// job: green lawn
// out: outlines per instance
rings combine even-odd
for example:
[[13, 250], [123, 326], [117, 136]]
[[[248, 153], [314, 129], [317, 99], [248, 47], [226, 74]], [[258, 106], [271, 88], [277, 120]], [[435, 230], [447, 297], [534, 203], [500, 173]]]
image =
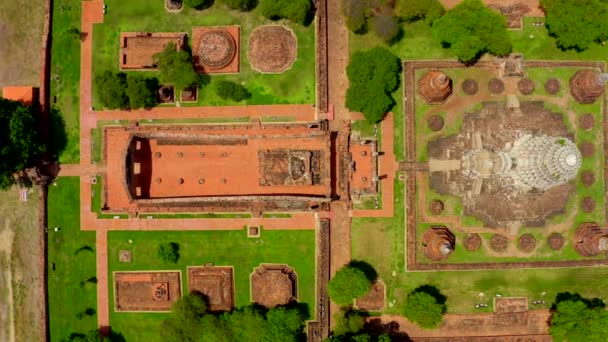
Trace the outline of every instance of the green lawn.
[[[247, 13], [230, 10], [223, 5], [216, 2], [211, 8], [202, 11], [198, 11], [185, 7], [180, 13], [168, 13], [160, 2], [152, 3], [145, 0], [132, 0], [127, 2], [118, 0], [107, 0], [108, 11], [104, 18], [104, 23], [96, 25], [94, 29], [94, 74], [98, 74], [106, 70], [118, 71], [119, 38], [120, 32], [186, 32], [191, 38], [191, 28], [198, 26], [227, 25], [240, 25], [240, 72], [236, 74], [211, 76], [212, 83], [218, 80], [229, 80], [245, 84], [252, 94], [250, 99], [239, 104], [309, 103], [315, 103], [315, 64], [314, 23], [306, 27], [283, 20], [276, 22], [265, 19], [260, 13], [259, 8]], [[297, 36], [298, 57], [291, 69], [282, 74], [263, 74], [252, 70], [247, 57], [248, 41], [251, 31], [263, 24], [282, 24], [290, 27]], [[212, 84], [200, 90], [198, 105], [223, 105], [236, 104], [231, 101], [220, 99], [212, 89]], [[98, 101], [94, 98], [94, 107], [101, 107]], [[148, 72], [150, 76], [156, 72]]]
[[[95, 233], [80, 231], [79, 202], [79, 179], [75, 177], [64, 177], [56, 180], [56, 186], [49, 186], [48, 203], [48, 290], [50, 333], [51, 341], [59, 341], [68, 337], [72, 333], [84, 333], [97, 327], [97, 314], [78, 316], [87, 309], [96, 309], [96, 278], [90, 279], [96, 276]], [[55, 232], [53, 227], [59, 227], [61, 231]]]
[[[298, 277], [298, 294], [300, 303], [306, 303], [314, 319], [315, 287], [315, 230], [283, 231], [262, 230], [260, 238], [247, 238], [245, 229], [237, 231], [167, 231], [145, 232], [111, 231], [108, 236], [110, 279], [113, 271], [126, 270], [181, 270], [183, 290], [187, 289], [187, 267], [212, 263], [216, 265], [234, 265], [235, 287], [235, 303], [237, 307], [250, 304], [249, 275], [260, 263], [284, 263], [294, 267]], [[158, 324], [168, 315], [160, 313], [118, 313], [111, 310], [111, 324], [114, 329], [122, 333], [128, 342], [145, 341], [159, 341]], [[177, 264], [163, 263], [156, 257], [156, 248], [159, 242], [178, 242], [180, 258]], [[132, 250], [132, 262], [128, 264], [118, 262], [118, 252], [123, 249]], [[111, 306], [113, 309], [113, 291], [110, 295]]]
[[79, 159], [79, 91], [80, 69], [80, 40], [66, 32], [72, 28], [80, 29], [81, 9], [81, 0], [60, 0], [54, 2], [53, 11], [51, 71], [51, 104], [61, 112], [65, 122], [68, 140], [66, 148], [58, 160], [62, 163], [77, 163]]

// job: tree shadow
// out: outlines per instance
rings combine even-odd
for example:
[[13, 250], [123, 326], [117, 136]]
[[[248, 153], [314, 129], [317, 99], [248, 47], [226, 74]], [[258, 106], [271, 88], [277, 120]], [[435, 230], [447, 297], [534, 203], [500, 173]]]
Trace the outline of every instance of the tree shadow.
[[560, 302], [567, 301], [575, 301], [573, 302], [579, 301], [583, 302], [589, 309], [593, 309], [600, 308], [604, 309], [607, 305], [599, 298], [590, 298], [592, 299], [582, 297], [580, 294], [576, 293], [565, 292], [561, 292], [556, 295], [556, 298], [550, 309], [554, 312], [557, 308], [557, 306]]
[[81, 247], [74, 252], [74, 255], [78, 255], [81, 252], [85, 252], [85, 251], [89, 252], [94, 253], [94, 251], [92, 247], [87, 245]]
[[66, 131], [65, 122], [59, 110], [55, 108], [51, 108], [49, 115], [49, 137], [47, 145], [47, 151], [54, 159], [58, 159], [59, 154], [60, 156], [67, 146], [68, 140], [67, 132]]
[[180, 247], [178, 243], [174, 242], [170, 242], [171, 247], [173, 251], [174, 251], [176, 256], [176, 260], [179, 260], [180, 256], [179, 249], [180, 251]]
[[435, 298], [436, 302], [441, 305], [445, 304], [447, 299], [445, 295], [441, 294], [440, 290], [436, 287], [435, 286], [426, 284], [427, 285], [424, 285], [420, 286], [412, 291], [412, 293], [421, 292], [428, 294]]
[[372, 265], [364, 261], [358, 260], [352, 260], [349, 264], [349, 266], [358, 269], [363, 272], [370, 282], [372, 282], [376, 280], [378, 276], [377, 272]]
[[379, 336], [385, 334], [390, 337], [392, 342], [412, 342], [413, 340], [404, 332], [399, 331], [400, 324], [394, 321], [387, 323], [383, 324], [381, 320], [377, 318], [366, 321], [362, 331], [374, 336]]

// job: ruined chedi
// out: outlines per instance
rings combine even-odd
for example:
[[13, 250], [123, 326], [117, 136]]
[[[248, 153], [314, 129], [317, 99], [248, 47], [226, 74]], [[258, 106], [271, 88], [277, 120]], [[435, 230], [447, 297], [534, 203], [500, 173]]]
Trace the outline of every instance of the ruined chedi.
[[550, 188], [567, 182], [574, 178], [580, 168], [582, 160], [580, 152], [574, 143], [569, 139], [544, 135], [536, 136], [529, 134], [524, 134], [511, 144], [507, 144], [504, 151], [493, 152], [481, 148], [468, 151], [463, 158], [463, 173], [472, 178], [485, 178], [496, 175], [512, 179], [515, 186], [520, 189], [527, 191], [533, 189], [546, 190]]
[[576, 72], [574, 76], [570, 80], [570, 90], [572, 95], [579, 103], [588, 104], [595, 102], [604, 92], [608, 78], [608, 73], [599, 73], [592, 70], [581, 70]]

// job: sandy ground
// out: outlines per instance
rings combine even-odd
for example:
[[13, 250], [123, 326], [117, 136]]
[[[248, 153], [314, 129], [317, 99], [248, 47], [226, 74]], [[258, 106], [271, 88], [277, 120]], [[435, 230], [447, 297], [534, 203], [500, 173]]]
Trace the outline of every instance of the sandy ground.
[[[517, 4], [524, 4], [530, 8], [530, 12], [526, 16], [535, 17], [544, 17], [544, 13], [540, 6], [540, 0], [482, 0], [487, 5], [497, 5], [505, 7]], [[452, 8], [463, 0], [441, 0], [441, 3], [448, 9]]]
[[39, 86], [40, 80], [41, 48], [44, 4], [43, 0], [11, 0], [9, 1], [0, 1], [0, 47], [0, 87], [6, 85], [32, 85]]
[[0, 224], [0, 341], [40, 341], [39, 323], [42, 318], [39, 309], [42, 305], [41, 298], [37, 284], [40, 276], [38, 264], [40, 255], [38, 240], [38, 202], [39, 191], [35, 188], [29, 193], [29, 202], [20, 202], [18, 189], [14, 188], [8, 191], [0, 192], [0, 216], [3, 220]]

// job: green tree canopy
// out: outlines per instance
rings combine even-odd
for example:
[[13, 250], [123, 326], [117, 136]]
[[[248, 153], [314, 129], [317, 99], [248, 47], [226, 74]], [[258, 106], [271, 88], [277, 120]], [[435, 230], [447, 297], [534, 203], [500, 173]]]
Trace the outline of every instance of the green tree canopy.
[[46, 150], [40, 138], [39, 129], [40, 123], [38, 114], [33, 107], [18, 102], [0, 98], [0, 189], [5, 189], [11, 186], [15, 182], [13, 174], [26, 168], [34, 163], [36, 159]]
[[608, 2], [603, 0], [542, 0], [541, 4], [546, 13], [546, 25], [551, 35], [555, 36], [558, 47], [565, 49], [585, 50], [594, 42], [606, 41], [608, 37]]
[[403, 20], [410, 21], [415, 21], [423, 19], [428, 23], [431, 24], [445, 13], [445, 9], [439, 0], [398, 0], [396, 10], [398, 14]]
[[174, 242], [170, 242], [166, 243], [159, 243], [157, 250], [157, 255], [159, 259], [165, 262], [176, 263], [179, 258], [179, 244]]
[[247, 99], [251, 97], [251, 95], [245, 86], [234, 82], [223, 80], [215, 82], [215, 90], [218, 96], [224, 99], [230, 99], [234, 101], [239, 102]]
[[131, 109], [144, 108], [149, 108], [154, 107], [157, 103], [157, 91], [159, 87], [159, 81], [155, 78], [147, 78], [138, 74], [131, 73], [127, 75], [127, 83], [126, 94], [129, 100], [129, 106]]
[[386, 49], [380, 47], [376, 47], [366, 51], [359, 51], [353, 54], [347, 68], [347, 74], [350, 83], [346, 95], [346, 107], [353, 111], [362, 112], [368, 122], [375, 123], [381, 121], [385, 114], [392, 108], [395, 103], [391, 95], [392, 92], [396, 90], [399, 84], [399, 76], [401, 68], [399, 59]]
[[201, 324], [207, 308], [203, 297], [199, 294], [188, 294], [175, 302], [172, 307], [172, 315], [163, 322], [160, 330], [163, 341], [168, 342], [192, 342], [197, 341], [201, 333]]
[[226, 4], [230, 8], [242, 11], [249, 11], [256, 7], [257, 3], [257, 0], [222, 0], [222, 2]]
[[363, 329], [365, 321], [364, 317], [360, 313], [356, 311], [350, 310], [343, 310], [334, 314], [335, 321], [336, 323], [333, 332], [333, 336], [339, 336], [351, 334], [354, 334], [358, 332]]
[[274, 20], [284, 18], [296, 23], [305, 24], [307, 17], [311, 10], [311, 0], [260, 0], [260, 4], [259, 4], [262, 15], [269, 19]]
[[180, 90], [192, 86], [198, 86], [201, 81], [201, 77], [195, 70], [192, 61], [192, 57], [190, 52], [183, 49], [177, 51], [175, 44], [169, 43], [163, 51], [154, 55], [153, 58], [159, 69], [160, 81], [166, 84], [173, 84], [176, 90]]
[[327, 287], [330, 299], [337, 304], [344, 306], [347, 305], [351, 305], [354, 299], [361, 297], [367, 293], [370, 290], [371, 282], [363, 271], [350, 265], [346, 265], [339, 269], [336, 273], [330, 280]]
[[208, 8], [212, 6], [214, 1], [212, 0], [183, 0], [183, 3], [187, 6], [191, 8], [193, 8], [197, 10], [200, 10]]
[[488, 52], [495, 55], [505, 55], [511, 52], [512, 46], [507, 30], [505, 18], [500, 14], [493, 11], [488, 8], [479, 0], [463, 0], [463, 1], [434, 22], [432, 30], [435, 37], [441, 44], [451, 47], [453, 51], [461, 62], [466, 63], [471, 63], [477, 60], [483, 53]]
[[566, 293], [566, 295], [562, 294], [558, 294], [551, 318], [550, 323], [550, 334], [557, 340], [565, 340], [573, 342], [579, 341], [592, 342], [598, 342], [605, 341], [608, 334], [608, 311], [605, 310], [605, 304], [599, 299], [586, 299], [579, 296]]
[[390, 14], [380, 14], [372, 18], [372, 29], [376, 36], [377, 36], [387, 43], [391, 43], [397, 36], [400, 30], [400, 26], [398, 22], [396, 17], [389, 13]]
[[432, 329], [437, 327], [442, 320], [443, 315], [446, 311], [445, 299], [436, 288], [428, 286], [424, 286], [415, 290], [408, 295], [404, 313], [408, 320], [416, 323], [426, 329]]
[[110, 71], [106, 71], [95, 77], [95, 81], [97, 93], [99, 100], [105, 108], [112, 109], [126, 109], [129, 105], [129, 101], [126, 94], [127, 82], [126, 83], [127, 77], [125, 73], [113, 73]]

